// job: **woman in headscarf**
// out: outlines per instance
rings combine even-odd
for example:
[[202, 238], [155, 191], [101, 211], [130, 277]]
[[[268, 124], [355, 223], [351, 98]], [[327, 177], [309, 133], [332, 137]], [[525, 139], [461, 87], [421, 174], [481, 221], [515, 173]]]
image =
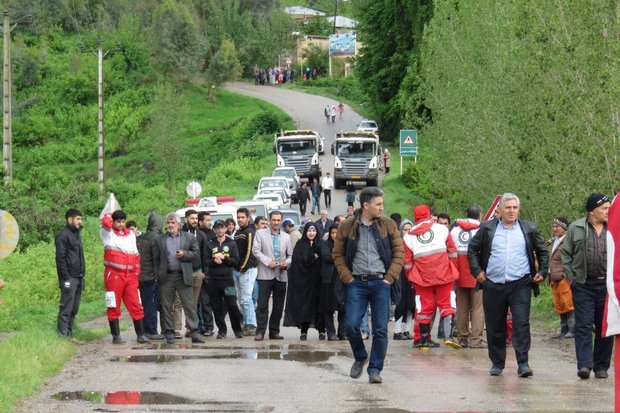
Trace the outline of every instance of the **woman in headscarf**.
[[[401, 273], [401, 277], [397, 282], [401, 283], [400, 299], [395, 308], [395, 327], [393, 337], [394, 340], [412, 340], [413, 323], [415, 310], [415, 293], [414, 286], [407, 279], [403, 270]], [[412, 229], [413, 224], [410, 220], [406, 219], [401, 221], [400, 227], [401, 237]], [[402, 323], [405, 325], [403, 333]]]
[[[338, 224], [332, 224], [328, 229], [328, 237], [326, 241], [322, 242], [321, 251], [321, 278], [319, 308], [319, 313], [323, 315], [328, 341], [336, 341], [346, 336], [344, 326], [344, 295], [346, 291], [340, 280], [339, 275], [335, 267], [332, 253], [338, 228]], [[338, 335], [336, 331], [334, 324], [334, 311], [338, 311]]]
[[313, 222], [307, 222], [304, 227], [302, 237], [297, 243], [293, 251], [291, 266], [288, 272], [288, 284], [284, 326], [295, 326], [301, 329], [300, 340], [306, 340], [310, 324], [314, 322], [315, 326], [319, 333], [319, 340], [326, 339], [323, 318], [317, 316], [319, 294], [320, 290], [320, 262], [321, 250], [317, 224]]

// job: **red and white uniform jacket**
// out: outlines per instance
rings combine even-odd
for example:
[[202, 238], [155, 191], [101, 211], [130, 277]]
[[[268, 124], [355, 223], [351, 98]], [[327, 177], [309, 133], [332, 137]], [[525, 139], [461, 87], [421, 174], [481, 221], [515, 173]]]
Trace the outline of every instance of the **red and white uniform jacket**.
[[455, 221], [455, 225], [451, 232], [452, 237], [456, 245], [457, 253], [457, 266], [459, 274], [459, 277], [456, 281], [456, 286], [462, 288], [475, 288], [476, 284], [476, 278], [471, 274], [467, 254], [469, 243], [474, 236], [478, 231], [480, 226], [480, 222], [473, 219], [459, 219]]
[[429, 219], [416, 224], [403, 238], [403, 243], [405, 247], [405, 255], [404, 268], [406, 272], [407, 279], [414, 284], [426, 287], [442, 285], [455, 281], [458, 277], [458, 272], [455, 263], [457, 257], [455, 245], [447, 227], [443, 225], [434, 223]]
[[104, 247], [104, 264], [107, 270], [123, 273], [136, 273], [138, 276], [140, 272], [140, 256], [137, 247], [135, 233], [127, 228], [120, 231], [113, 229], [113, 220], [109, 212], [101, 219], [101, 229], [100, 233]]

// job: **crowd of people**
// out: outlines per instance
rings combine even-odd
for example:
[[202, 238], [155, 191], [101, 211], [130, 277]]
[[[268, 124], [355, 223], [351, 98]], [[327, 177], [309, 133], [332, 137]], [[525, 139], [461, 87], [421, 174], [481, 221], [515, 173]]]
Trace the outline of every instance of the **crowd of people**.
[[[306, 220], [301, 230], [277, 210], [253, 220], [247, 208], [237, 209], [237, 228], [230, 232], [225, 221], [212, 222], [210, 213], [187, 209], [183, 226], [178, 214], [150, 214], [146, 232], [137, 236], [137, 224], [127, 221], [123, 210], [109, 211], [101, 220], [107, 312], [113, 344], [124, 344], [119, 327], [120, 307], [123, 301], [134, 323], [138, 343], [164, 339], [169, 345], [182, 338], [182, 312], [185, 316], [186, 336], [196, 343], [204, 342], [206, 336], [227, 337], [229, 325], [237, 339], [252, 335], [255, 341], [282, 340], [281, 325], [299, 328], [299, 340], [308, 340], [311, 327], [317, 330], [319, 340], [348, 340], [355, 360], [350, 371], [351, 378], [360, 378], [366, 363], [370, 383], [380, 383], [388, 341], [388, 322], [395, 320], [393, 340], [413, 340], [413, 347], [430, 349], [441, 345], [432, 338], [433, 324], [437, 323], [437, 337], [452, 349], [488, 349], [492, 377], [503, 374], [508, 343], [514, 348], [519, 378], [534, 375], [529, 363], [531, 297], [546, 278], [551, 285], [555, 309], [562, 320], [559, 338], [574, 339], [579, 378], [608, 378], [613, 339], [602, 337], [601, 332], [606, 293], [606, 228], [610, 199], [595, 192], [585, 201], [586, 216], [572, 223], [559, 216], [552, 223], [554, 238], [545, 242], [535, 224], [520, 218], [520, 198], [508, 192], [502, 196], [494, 216], [484, 222], [480, 205], [469, 205], [463, 218], [452, 221], [446, 213], [436, 214], [425, 204], [413, 208], [413, 222], [396, 214], [385, 217], [382, 190], [368, 186], [359, 193], [359, 209], [349, 204], [346, 214], [330, 217], [327, 209], [320, 210], [320, 193], [325, 194], [325, 207], [330, 208], [333, 182], [327, 173], [320, 185], [316, 179], [305, 189], [320, 217]], [[72, 208], [66, 214], [66, 226], [56, 237], [56, 260], [61, 293], [57, 327], [59, 336], [71, 338], [84, 284], [85, 264], [80, 235], [83, 214]], [[372, 335], [370, 355], [363, 342]]]
[[[296, 69], [289, 66], [274, 66], [267, 68], [260, 67], [259, 65], [255, 64], [253, 68], [253, 73], [255, 85], [266, 85], [275, 86], [287, 83], [294, 83], [297, 79], [298, 73]], [[302, 77], [303, 81], [312, 80], [317, 80], [319, 75], [318, 69], [307, 67], [303, 70]]]

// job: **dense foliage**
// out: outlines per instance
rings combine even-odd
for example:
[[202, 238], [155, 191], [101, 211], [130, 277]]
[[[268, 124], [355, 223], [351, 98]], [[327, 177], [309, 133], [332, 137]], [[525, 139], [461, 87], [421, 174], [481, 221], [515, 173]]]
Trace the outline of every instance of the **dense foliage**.
[[493, 2], [489, 1], [464, 2], [455, 0], [391, 2], [361, 0], [357, 3], [360, 22], [358, 37], [364, 42], [363, 54], [357, 61], [356, 74], [381, 123], [382, 135], [391, 140], [399, 129], [418, 129], [420, 133], [420, 154], [417, 165], [405, 167], [404, 185], [437, 208], [459, 217], [469, 203], [477, 202], [486, 207], [497, 194], [509, 191], [522, 196], [524, 215], [545, 227], [553, 216], [562, 214], [574, 219], [583, 214], [585, 197], [594, 190], [611, 195], [619, 189], [620, 175], [617, 165], [620, 154], [618, 89], [620, 85], [618, 60], [620, 55], [618, 1], [593, 3], [516, 1]]

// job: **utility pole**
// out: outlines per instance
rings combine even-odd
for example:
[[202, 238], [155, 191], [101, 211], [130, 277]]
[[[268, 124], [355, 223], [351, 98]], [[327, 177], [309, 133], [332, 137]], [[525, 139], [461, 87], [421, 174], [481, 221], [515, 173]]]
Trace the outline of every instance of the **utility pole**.
[[107, 49], [104, 53], [101, 42], [99, 39], [97, 52], [98, 60], [98, 173], [99, 195], [101, 197], [105, 196], [104, 173], [104, 159], [105, 155], [104, 148], [104, 106], [103, 67], [103, 58], [110, 52]]
[[[11, 27], [9, 12], [5, 10], [3, 13], [4, 19], [1, 29], [3, 34], [3, 164], [5, 171], [4, 178], [5, 182], [11, 182], [13, 175], [12, 150], [12, 107], [11, 109], [12, 97], [11, 64], [10, 35], [11, 31], [17, 26], [17, 22]], [[32, 20], [32, 16], [28, 14], [25, 18], [29, 24]]]

